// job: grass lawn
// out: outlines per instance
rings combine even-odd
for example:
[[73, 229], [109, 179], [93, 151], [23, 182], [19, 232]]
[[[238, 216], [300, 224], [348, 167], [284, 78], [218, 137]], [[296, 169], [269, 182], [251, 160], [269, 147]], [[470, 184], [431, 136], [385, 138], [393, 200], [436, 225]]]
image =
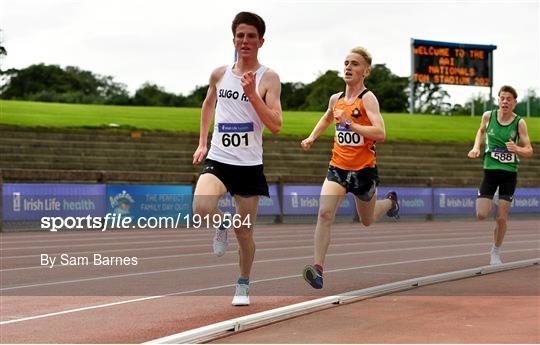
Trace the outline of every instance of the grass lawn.
[[[105, 127], [112, 122], [126, 128], [134, 128], [148, 130], [154, 130], [192, 132], [199, 133], [200, 109], [192, 108], [116, 106], [89, 105], [10, 101], [0, 100], [0, 124], [34, 127]], [[480, 117], [456, 116], [414, 115], [406, 114], [383, 114], [387, 133], [387, 140], [440, 141], [467, 142], [473, 141], [480, 122]], [[323, 112], [304, 112], [284, 111], [283, 119], [282, 135], [305, 137], [309, 134], [321, 116]], [[533, 142], [540, 142], [540, 118], [526, 118], [530, 137]], [[329, 137], [333, 135], [333, 130], [331, 126], [324, 135]]]

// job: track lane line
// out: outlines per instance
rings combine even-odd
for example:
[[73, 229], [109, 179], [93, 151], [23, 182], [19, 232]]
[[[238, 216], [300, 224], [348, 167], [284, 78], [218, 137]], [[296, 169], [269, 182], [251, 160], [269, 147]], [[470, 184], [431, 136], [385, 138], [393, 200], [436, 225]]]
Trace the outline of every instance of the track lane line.
[[[176, 272], [217, 268], [232, 266], [237, 265], [237, 261], [229, 263], [200, 266], [194, 266], [179, 268], [150, 271], [131, 273], [85, 278], [34, 284], [13, 286], [0, 288], [0, 292], [10, 291], [28, 288], [58, 285], [76, 283], [82, 283], [90, 281], [113, 279], [128, 277], [149, 275]], [[484, 246], [485, 242], [480, 242], [469, 244], [447, 245], [437, 246], [415, 247], [392, 249], [386, 249], [367, 251], [359, 251], [342, 253], [328, 254], [327, 257], [333, 257], [381, 253], [436, 249], [445, 248], [454, 248], [476, 246]], [[308, 256], [303, 256], [272, 259], [254, 261], [254, 264], [295, 260], [300, 260], [312, 258], [312, 254]], [[539, 242], [539, 241], [511, 241], [505, 243], [507, 244]], [[528, 249], [529, 250], [540, 250], [539, 248]]]
[[[237, 284], [226, 284], [228, 285], [223, 285], [199, 289], [187, 291], [180, 291], [162, 295], [152, 296], [115, 302], [65, 310], [62, 311], [37, 315], [16, 319], [1, 321], [0, 325], [5, 325], [63, 315], [79, 312], [104, 308], [126, 304], [159, 299], [170, 296], [176, 296], [199, 292], [208, 291], [231, 287], [235, 286]], [[422, 259], [418, 259], [394, 262], [346, 268], [342, 269], [327, 270], [326, 273], [338, 272], [351, 270], [398, 265], [423, 262], [436, 261], [468, 257], [481, 256], [485, 255], [485, 253], [477, 253], [473, 254], [467, 254], [455, 256], [448, 256]], [[295, 278], [301, 278], [301, 275], [290, 275], [257, 280], [252, 281], [253, 284]], [[526, 250], [511, 250], [505, 251], [506, 253], [530, 251], [539, 249], [530, 249]]]
[[[100, 253], [115, 252], [121, 252], [137, 250], [151, 250], [174, 249], [186, 249], [202, 247], [209, 247], [212, 243], [204, 243], [206, 244], [201, 244], [181, 246], [170, 246], [152, 247], [130, 248], [110, 249], [100, 250]], [[391, 235], [367, 237], [363, 237], [362, 240], [379, 239], [386, 239], [388, 238], [393, 239], [397, 238], [426, 237], [425, 235], [411, 234], [407, 235]], [[32, 258], [39, 254], [31, 254], [8, 256], [0, 256], [1, 260], [8, 259]], [[286, 240], [277, 240], [273, 241], [266, 241], [263, 243], [293, 243], [296, 241]], [[69, 252], [72, 254], [92, 254], [96, 252], [96, 249], [91, 251], [87, 251]], [[455, 237], [454, 233], [450, 234], [442, 234], [437, 236], [443, 236], [442, 239]], [[301, 240], [295, 242], [313, 241], [312, 237]], [[57, 256], [64, 253], [57, 253], [48, 254], [52, 256]], [[348, 239], [356, 239], [359, 237], [357, 236], [345, 238]], [[517, 236], [529, 236], [529, 234], [516, 235]], [[260, 239], [259, 237], [255, 237], [256, 241]], [[463, 233], [471, 233], [470, 231], [466, 231]], [[275, 238], [275, 236], [271, 236], [270, 238]], [[236, 243], [232, 244], [236, 246]]]
[[[394, 241], [390, 242], [385, 241], [373, 242], [368, 242], [364, 241], [358, 242], [336, 243], [332, 243], [330, 247], [337, 247], [361, 245], [396, 244], [410, 242], [421, 242], [444, 241], [471, 240], [486, 238], [491, 238], [492, 234], [486, 234], [481, 236], [463, 237], [456, 237], [440, 239], [420, 239], [422, 240], [415, 239]], [[211, 256], [212, 254], [208, 252], [202, 253], [194, 253], [178, 254], [144, 257], [140, 257], [137, 259], [141, 261], [148, 260], [156, 260], [174, 258], [200, 256]], [[305, 246], [279, 247], [275, 248], [263, 248], [257, 249], [257, 252], [263, 252], [296, 249], [308, 249], [313, 247], [313, 245], [307, 245]], [[45, 268], [40, 265], [38, 266], [33, 266], [14, 268], [0, 269], [0, 272], [7, 272], [23, 270], [38, 269]], [[519, 235], [513, 233], [510, 237], [525, 237], [530, 235], [525, 234]], [[357, 239], [357, 237], [351, 237], [347, 238], [336, 238], [336, 240], [342, 240]], [[236, 250], [230, 250], [225, 253], [236, 253]], [[35, 257], [41, 254], [36, 254], [31, 257]], [[307, 240], [299, 242], [306, 242]], [[312, 242], [312, 239], [308, 240]], [[132, 249], [136, 251], [136, 248]]]

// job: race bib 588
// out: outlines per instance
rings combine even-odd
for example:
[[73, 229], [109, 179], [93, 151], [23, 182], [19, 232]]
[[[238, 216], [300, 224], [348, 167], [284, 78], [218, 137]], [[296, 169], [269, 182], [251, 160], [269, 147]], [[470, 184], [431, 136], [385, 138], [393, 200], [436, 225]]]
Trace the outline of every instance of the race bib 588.
[[514, 163], [515, 161], [515, 153], [510, 152], [505, 148], [493, 148], [491, 151], [491, 157], [497, 160], [502, 163]]

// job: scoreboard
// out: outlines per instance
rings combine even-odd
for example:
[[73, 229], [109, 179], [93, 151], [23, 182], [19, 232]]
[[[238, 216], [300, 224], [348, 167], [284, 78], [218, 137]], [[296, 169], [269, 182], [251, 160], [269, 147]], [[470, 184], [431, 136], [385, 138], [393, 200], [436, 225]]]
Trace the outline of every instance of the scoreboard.
[[493, 45], [484, 45], [443, 42], [412, 39], [411, 44], [412, 66], [412, 82], [417, 83], [426, 83], [460, 85], [481, 86], [487, 86], [491, 87], [493, 83], [493, 52], [497, 47]]

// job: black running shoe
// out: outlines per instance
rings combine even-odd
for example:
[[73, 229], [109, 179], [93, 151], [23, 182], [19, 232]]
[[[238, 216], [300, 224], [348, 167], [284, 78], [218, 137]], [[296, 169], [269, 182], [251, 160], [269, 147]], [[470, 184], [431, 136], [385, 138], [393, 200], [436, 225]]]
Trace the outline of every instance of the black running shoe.
[[323, 281], [322, 272], [318, 270], [318, 269], [311, 265], [306, 265], [304, 268], [303, 273], [303, 277], [306, 282], [311, 286], [316, 289], [321, 289], [323, 286]]
[[392, 217], [396, 219], [400, 219], [399, 213], [400, 207], [398, 201], [397, 193], [393, 191], [391, 191], [387, 193], [386, 198], [391, 200], [393, 204], [392, 208], [385, 214], [389, 217]]

